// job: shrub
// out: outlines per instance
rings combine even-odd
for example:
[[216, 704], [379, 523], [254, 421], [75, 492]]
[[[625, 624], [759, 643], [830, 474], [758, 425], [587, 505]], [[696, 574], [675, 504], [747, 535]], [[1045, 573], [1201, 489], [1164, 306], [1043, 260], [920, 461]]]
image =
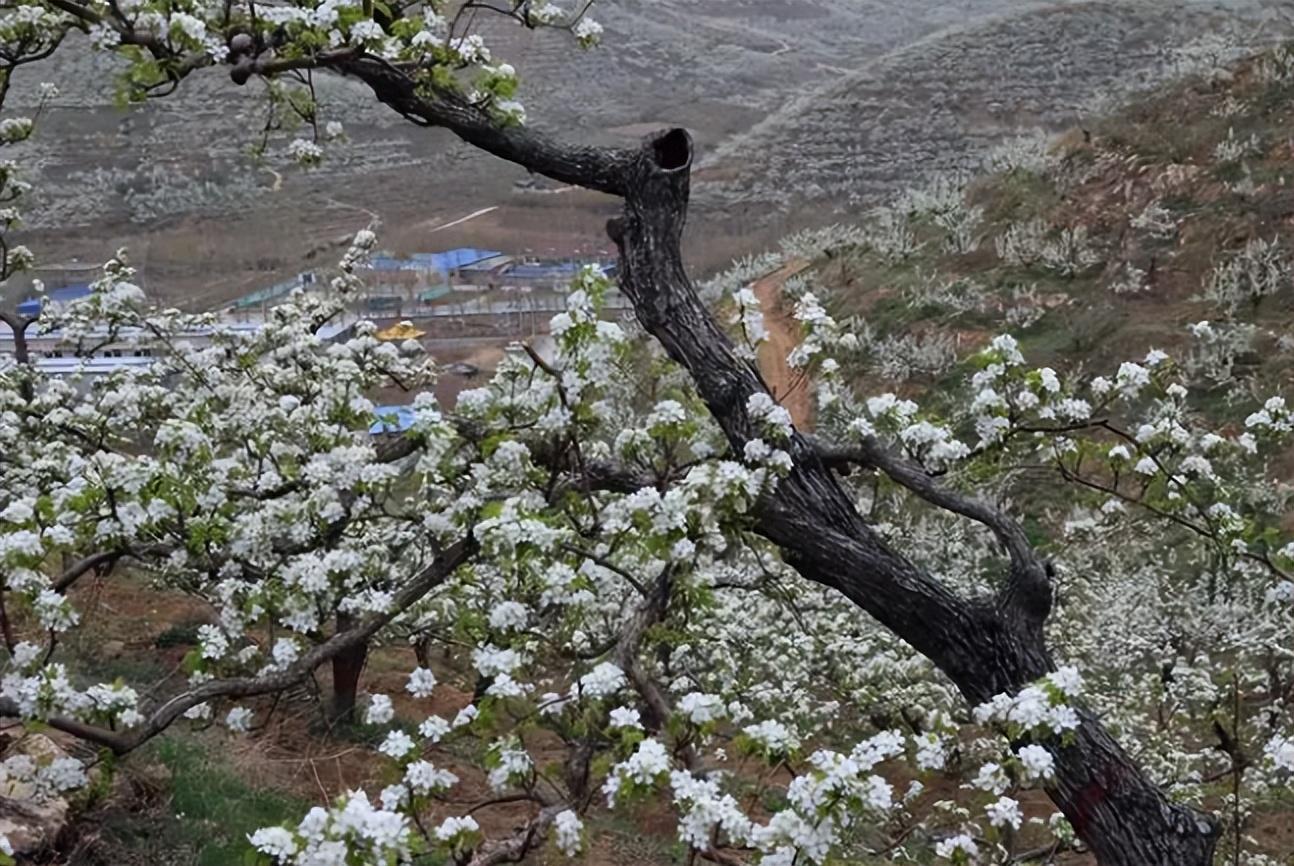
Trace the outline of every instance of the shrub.
[[1248, 302], [1256, 307], [1264, 297], [1274, 295], [1289, 284], [1291, 273], [1291, 265], [1277, 238], [1267, 240], [1256, 238], [1251, 240], [1239, 251], [1213, 269], [1205, 283], [1204, 298], [1232, 313], [1243, 303]]
[[1177, 234], [1179, 227], [1178, 222], [1171, 211], [1163, 205], [1161, 200], [1155, 199], [1130, 221], [1132, 227], [1148, 234], [1153, 238], [1163, 240], [1171, 238]]
[[1265, 84], [1276, 84], [1281, 85], [1294, 82], [1294, 47], [1287, 46], [1282, 47], [1260, 58], [1255, 66], [1255, 75], [1257, 80]]
[[1114, 294], [1119, 295], [1137, 294], [1147, 290], [1146, 272], [1130, 262], [1126, 262], [1119, 268], [1118, 277], [1111, 282], [1109, 288]]
[[1221, 163], [1237, 162], [1261, 151], [1261, 145], [1256, 135], [1251, 134], [1248, 138], [1238, 138], [1233, 127], [1229, 127], [1227, 137], [1214, 148], [1214, 156]]
[[910, 258], [918, 252], [922, 245], [916, 238], [910, 226], [906, 215], [891, 208], [879, 208], [872, 212], [872, 218], [864, 227], [863, 242], [867, 248], [874, 252], [889, 264], [896, 264]]
[[998, 256], [1008, 264], [1022, 268], [1040, 267], [1066, 277], [1071, 277], [1099, 263], [1102, 257], [1091, 247], [1086, 226], [1067, 227], [1053, 233], [1042, 219], [1035, 219], [1025, 223], [1013, 224], [995, 242]]
[[1249, 323], [1201, 322], [1191, 326], [1190, 330], [1196, 339], [1190, 352], [1183, 361], [1186, 372], [1193, 378], [1220, 384], [1227, 382], [1234, 378], [1234, 368], [1238, 358], [1251, 351], [1257, 334], [1257, 328]]
[[982, 311], [987, 303], [986, 292], [982, 285], [970, 278], [947, 278], [937, 273], [926, 275], [904, 290], [903, 296], [909, 307], [914, 309], [933, 308], [956, 315]]
[[1004, 141], [990, 152], [985, 160], [985, 167], [992, 171], [1001, 173], [1024, 172], [1043, 174], [1054, 164], [1049, 148], [1050, 137], [1044, 130], [1035, 129], [1027, 133]]

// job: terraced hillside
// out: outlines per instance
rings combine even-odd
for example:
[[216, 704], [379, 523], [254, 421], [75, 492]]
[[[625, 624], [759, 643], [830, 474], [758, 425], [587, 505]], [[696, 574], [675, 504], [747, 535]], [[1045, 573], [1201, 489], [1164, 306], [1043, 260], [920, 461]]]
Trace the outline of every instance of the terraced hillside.
[[[523, 93], [536, 125], [596, 140], [625, 140], [664, 123], [688, 125], [712, 156], [702, 177], [692, 234], [694, 264], [706, 270], [817, 217], [816, 202], [856, 203], [936, 167], [956, 164], [1009, 128], [1064, 118], [1080, 98], [1163, 66], [1156, 46], [1226, 26], [1241, 26], [1241, 43], [1264, 0], [1211, 3], [1022, 3], [1005, 0], [729, 0], [699, 4], [677, 0], [603, 0], [598, 10], [608, 30], [602, 49], [575, 54], [559, 34], [530, 34], [511, 27], [489, 29], [491, 44], [528, 76]], [[221, 69], [198, 73], [170, 98], [127, 111], [113, 107], [114, 68], [103, 58], [26, 69], [13, 98], [18, 106], [40, 80], [53, 80], [63, 92], [35, 138], [16, 156], [29, 167], [42, 203], [32, 211], [30, 244], [45, 261], [100, 261], [120, 244], [130, 246], [148, 292], [202, 307], [331, 257], [334, 243], [374, 217], [382, 218], [384, 242], [402, 250], [460, 241], [540, 253], [596, 252], [606, 245], [601, 226], [611, 203], [583, 193], [543, 196], [514, 186], [526, 173], [458, 144], [444, 133], [414, 128], [376, 105], [357, 83], [332, 80], [320, 83], [322, 98], [346, 124], [351, 140], [311, 173], [291, 168], [274, 151], [260, 164], [247, 156], [266, 122], [257, 87], [233, 88]], [[432, 230], [484, 207], [500, 210], [432, 238]], [[1052, 58], [1051, 41], [1062, 39], [1063, 73], [1039, 72]]]
[[1054, 131], [1093, 111], [1195, 67], [1225, 64], [1281, 31], [1280, 20], [1257, 3], [1090, 2], [1028, 10], [968, 22], [898, 49], [790, 102], [747, 133], [731, 137], [707, 161], [713, 181], [702, 192], [713, 206], [752, 205], [784, 211], [806, 201], [829, 202], [840, 207], [874, 204], [927, 174], [975, 168], [987, 148], [1020, 130], [1035, 127]]
[[[1215, 74], [1199, 74], [1050, 140], [1040, 137], [996, 150], [987, 173], [948, 176], [906, 193], [859, 224], [801, 234], [753, 266], [758, 272], [803, 257], [815, 258], [816, 266], [787, 283], [789, 295], [811, 290], [860, 335], [860, 348], [850, 360], [856, 380], [869, 392], [899, 388], [934, 400], [965, 381], [964, 360], [996, 334], [1012, 333], [1031, 362], [1053, 365], [1058, 371], [1101, 370], [1159, 348], [1178, 360], [1191, 378], [1208, 384], [1199, 411], [1228, 405], [1230, 413], [1255, 408], [1256, 395], [1290, 388], [1294, 340], [1294, 142], [1294, 48], [1283, 48]], [[715, 297], [749, 277], [739, 271], [711, 285]]]
[[[346, 121], [352, 143], [333, 148], [324, 167], [305, 175], [273, 154], [259, 167], [246, 154], [265, 123], [259, 88], [234, 89], [220, 69], [193, 76], [175, 96], [127, 112], [113, 107], [116, 69], [110, 56], [73, 55], [19, 79], [11, 102], [32, 105], [37, 81], [52, 80], [63, 94], [46, 116], [43, 134], [19, 155], [31, 168], [43, 202], [32, 218], [46, 260], [80, 256], [93, 261], [117, 244], [129, 243], [153, 292], [202, 302], [299, 266], [304, 257], [377, 214], [384, 216], [388, 241], [418, 247], [423, 231], [482, 207], [520, 199], [515, 217], [494, 229], [501, 237], [520, 236], [508, 249], [570, 247], [574, 237], [602, 243], [598, 203], [587, 198], [534, 201], [534, 196], [512, 196], [513, 183], [525, 173], [457, 144], [450, 136], [414, 128], [380, 106], [359, 85], [330, 78], [320, 82], [323, 101]], [[796, 90], [823, 81], [841, 64], [853, 65], [973, 14], [989, 14], [1010, 6], [1003, 0], [958, 4], [887, 2], [840, 3], [767, 0], [711, 4], [607, 0], [598, 11], [608, 30], [603, 49], [574, 52], [567, 37], [485, 22], [490, 46], [524, 72], [524, 96], [536, 124], [605, 140], [630, 137], [662, 123], [684, 123], [711, 145], [757, 121]], [[215, 216], [222, 220], [218, 240], [206, 231]]]

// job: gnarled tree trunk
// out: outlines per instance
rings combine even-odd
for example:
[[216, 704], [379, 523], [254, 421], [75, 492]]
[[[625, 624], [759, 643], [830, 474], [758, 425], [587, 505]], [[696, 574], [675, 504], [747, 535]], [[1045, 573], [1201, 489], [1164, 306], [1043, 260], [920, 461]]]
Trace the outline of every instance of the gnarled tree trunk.
[[[806, 578], [837, 589], [931, 660], [952, 679], [969, 702], [976, 705], [1001, 692], [1015, 692], [1055, 668], [1046, 647], [1042, 628], [1051, 607], [1051, 586], [1046, 567], [1035, 557], [1017, 526], [978, 503], [937, 487], [928, 479], [900, 476], [910, 468], [888, 467], [902, 483], [935, 504], [986, 522], [1012, 554], [1013, 565], [998, 598], [969, 600], [958, 597], [884, 542], [861, 518], [812, 441], [796, 432], [786, 446], [795, 466], [761, 508], [756, 529], [782, 548], [786, 560]], [[737, 453], [759, 434], [745, 410], [750, 395], [768, 390], [754, 367], [741, 358], [693, 289], [682, 263], [680, 243], [686, 217], [692, 150], [689, 134], [677, 128], [651, 137], [626, 170], [624, 217], [608, 224], [608, 233], [621, 252], [620, 285], [632, 301], [639, 321], [688, 372]], [[1056, 777], [1048, 792], [1103, 866], [1206, 866], [1211, 863], [1218, 828], [1212, 819], [1169, 801], [1146, 777], [1091, 714], [1083, 712], [1073, 745], [1048, 744], [1056, 762]]]
[[[759, 510], [756, 529], [780, 547], [786, 560], [805, 577], [839, 591], [935, 663], [974, 705], [1004, 691], [1013, 693], [1054, 668], [1042, 633], [1051, 605], [1051, 580], [1015, 521], [966, 496], [941, 488], [921, 470], [865, 444], [862, 457], [932, 504], [986, 524], [1010, 553], [1013, 565], [997, 598], [962, 599], [885, 543], [862, 519], [825, 461], [821, 446], [797, 432], [785, 446], [795, 466]], [[624, 198], [623, 217], [608, 223], [608, 233], [621, 252], [620, 286], [632, 301], [638, 320], [691, 375], [704, 401], [738, 454], [759, 434], [746, 412], [748, 397], [769, 391], [756, 370], [740, 357], [695, 292], [683, 266], [680, 243], [686, 220], [693, 150], [689, 134], [678, 128], [649, 137], [637, 151], [566, 145], [524, 127], [502, 126], [453, 95], [417, 89], [411, 77], [364, 57], [342, 61], [334, 68], [368, 82], [379, 99], [415, 122], [444, 127], [468, 143], [550, 178]], [[1073, 745], [1050, 744], [1057, 773], [1049, 794], [1104, 866], [1209, 866], [1218, 831], [1213, 819], [1168, 801], [1090, 714], [1083, 714]]]

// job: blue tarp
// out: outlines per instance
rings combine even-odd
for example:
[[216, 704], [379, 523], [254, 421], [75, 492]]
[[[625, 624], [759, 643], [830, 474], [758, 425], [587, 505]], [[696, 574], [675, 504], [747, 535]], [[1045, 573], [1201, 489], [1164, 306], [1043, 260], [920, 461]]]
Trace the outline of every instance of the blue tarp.
[[[46, 294], [51, 301], [58, 303], [63, 303], [84, 297], [90, 294], [92, 290], [90, 284], [81, 284], [49, 290]], [[18, 314], [22, 316], [34, 316], [40, 313], [42, 306], [42, 300], [37, 297], [31, 297], [21, 302], [18, 306]]]
[[386, 254], [373, 257], [371, 261], [372, 269], [380, 271], [419, 270], [436, 270], [444, 273], [488, 259], [504, 255], [499, 251], [470, 248], [456, 248], [445, 252], [429, 253], [417, 253], [406, 259], [399, 259]]
[[414, 257], [420, 260], [430, 261], [436, 269], [443, 271], [451, 270], [503, 255], [501, 251], [472, 248], [457, 248], [440, 253], [425, 254]]
[[405, 405], [376, 406], [374, 413], [378, 420], [370, 426], [370, 434], [374, 435], [407, 431], [413, 424], [415, 417], [413, 407]]
[[500, 255], [479, 260], [471, 264], [461, 265], [457, 268], [461, 272], [483, 272], [494, 271], [511, 265], [513, 261], [511, 257], [504, 255]]

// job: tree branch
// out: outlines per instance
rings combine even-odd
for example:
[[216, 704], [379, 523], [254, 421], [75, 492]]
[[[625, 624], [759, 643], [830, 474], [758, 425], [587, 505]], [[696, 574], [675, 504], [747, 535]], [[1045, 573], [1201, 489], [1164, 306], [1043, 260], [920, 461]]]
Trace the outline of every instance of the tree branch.
[[[448, 547], [442, 555], [412, 578], [396, 595], [387, 611], [370, 615], [352, 628], [334, 635], [309, 651], [284, 670], [258, 677], [243, 677], [210, 681], [173, 697], [161, 705], [139, 726], [128, 731], [119, 732], [63, 717], [50, 718], [46, 721], [53, 728], [105, 747], [120, 755], [132, 751], [164, 731], [190, 708], [219, 698], [245, 698], [282, 691], [306, 679], [317, 668], [346, 650], [365, 644], [373, 635], [443, 582], [476, 552], [476, 543], [469, 536]], [[16, 717], [21, 715], [13, 698], [0, 697], [0, 715]]]
[[567, 807], [563, 804], [544, 806], [536, 816], [529, 821], [512, 836], [504, 840], [483, 844], [468, 862], [468, 866], [496, 866], [503, 863], [518, 863], [537, 845], [541, 844], [548, 829], [558, 814]]
[[636, 155], [636, 151], [562, 144], [524, 125], [503, 125], [483, 109], [470, 104], [458, 95], [431, 91], [428, 86], [418, 87], [410, 74], [380, 59], [365, 56], [332, 62], [331, 68], [364, 81], [380, 101], [390, 106], [402, 115], [421, 124], [445, 128], [466, 142], [494, 155], [561, 182], [620, 196], [626, 193], [626, 174]]
[[[964, 601], [896, 551], [868, 526], [808, 439], [794, 431], [782, 447], [792, 456], [793, 469], [760, 506], [755, 529], [781, 547], [788, 562], [807, 578], [840, 591], [945, 670], [974, 701], [1017, 688], [1024, 683], [1003, 680], [972, 661], [984, 651], [985, 629], [995, 615]], [[761, 433], [746, 409], [751, 395], [769, 392], [757, 371], [740, 356], [697, 295], [683, 268], [680, 244], [687, 208], [693, 142], [686, 131], [674, 128], [646, 139], [627, 173], [624, 218], [609, 222], [608, 233], [621, 251], [620, 286], [633, 303], [639, 321], [689, 373], [699, 393], [737, 454]], [[1028, 657], [1007, 679], [1041, 676], [1050, 663], [1038, 647], [1025, 650], [1026, 641], [1014, 641], [1012, 650]]]
[[1002, 595], [1002, 603], [1020, 606], [1025, 613], [1041, 622], [1051, 611], [1051, 582], [1046, 565], [1036, 554], [1021, 525], [1007, 514], [981, 499], [949, 489], [915, 463], [891, 452], [872, 437], [865, 437], [860, 443], [849, 445], [831, 445], [810, 436], [811, 441], [827, 465], [855, 464], [877, 468], [893, 481], [932, 505], [975, 521], [990, 529], [1006, 551], [1012, 563], [1010, 582]]
[[[653, 716], [656, 727], [662, 727], [667, 723], [672, 711], [664, 693], [642, 664], [639, 654], [644, 636], [648, 629], [662, 620], [668, 607], [672, 584], [672, 566], [666, 566], [656, 578], [650, 590], [639, 604], [621, 632], [616, 651], [617, 662], [646, 703]], [[695, 762], [695, 754], [689, 749], [684, 761], [691, 767]]]

